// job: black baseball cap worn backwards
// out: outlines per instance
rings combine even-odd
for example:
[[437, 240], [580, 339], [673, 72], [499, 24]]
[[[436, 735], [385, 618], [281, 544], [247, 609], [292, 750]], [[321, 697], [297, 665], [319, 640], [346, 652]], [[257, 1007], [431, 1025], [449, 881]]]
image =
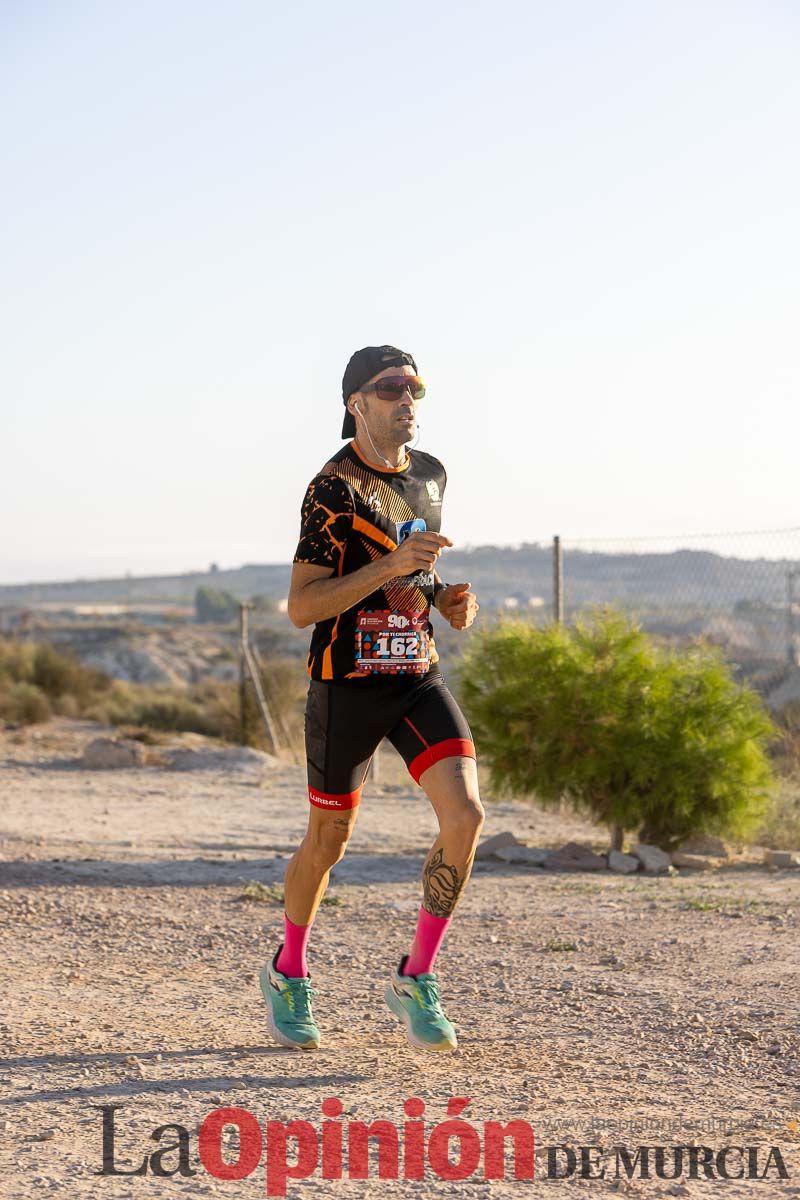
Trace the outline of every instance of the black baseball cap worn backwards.
[[[343, 401], [345, 405], [351, 394], [358, 390], [374, 376], [391, 366], [411, 365], [416, 374], [418, 368], [412, 356], [391, 345], [365, 347], [354, 353], [348, 362], [342, 381]], [[352, 413], [346, 411], [341, 434], [342, 438], [354, 438], [357, 431], [355, 419]]]

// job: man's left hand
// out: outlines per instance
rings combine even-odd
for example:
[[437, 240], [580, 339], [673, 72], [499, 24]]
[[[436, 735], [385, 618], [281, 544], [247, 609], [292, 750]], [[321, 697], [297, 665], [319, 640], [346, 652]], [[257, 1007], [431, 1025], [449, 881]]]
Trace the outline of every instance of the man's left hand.
[[467, 582], [449, 585], [439, 591], [436, 600], [436, 608], [454, 629], [465, 629], [472, 624], [480, 607], [475, 594], [470, 591], [471, 583]]

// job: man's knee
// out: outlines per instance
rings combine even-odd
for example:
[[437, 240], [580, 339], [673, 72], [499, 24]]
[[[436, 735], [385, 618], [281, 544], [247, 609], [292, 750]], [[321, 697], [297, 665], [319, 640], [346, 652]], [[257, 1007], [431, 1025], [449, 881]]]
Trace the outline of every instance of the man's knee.
[[467, 800], [456, 808], [443, 814], [441, 821], [442, 832], [468, 843], [477, 841], [485, 821], [485, 810], [479, 798], [475, 797]]
[[307, 831], [305, 839], [306, 850], [320, 869], [328, 869], [340, 861], [344, 855], [355, 821], [344, 814]]

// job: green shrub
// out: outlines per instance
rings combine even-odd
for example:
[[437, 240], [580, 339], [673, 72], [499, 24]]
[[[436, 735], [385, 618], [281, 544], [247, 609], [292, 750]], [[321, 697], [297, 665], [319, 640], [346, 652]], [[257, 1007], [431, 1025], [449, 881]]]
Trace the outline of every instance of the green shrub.
[[504, 793], [534, 793], [544, 805], [554, 805], [564, 798], [596, 821], [621, 830], [638, 830], [641, 840], [671, 849], [692, 833], [704, 831], [743, 837], [758, 827], [775, 785], [765, 749], [776, 733], [756, 693], [735, 683], [718, 649], [699, 644], [685, 651], [662, 648], [621, 614], [605, 608], [578, 619], [573, 629], [551, 624], [539, 629], [521, 620], [505, 620], [475, 636], [460, 670], [461, 697], [494, 786]]
[[30, 640], [20, 641], [10, 638], [0, 638], [0, 679], [30, 682], [52, 697], [68, 692], [80, 697], [110, 687], [111, 681], [103, 672], [85, 666], [70, 652], [59, 648], [49, 643]]
[[51, 714], [50, 704], [46, 695], [32, 683], [21, 681], [11, 683], [4, 687], [0, 687], [0, 719], [21, 724], [33, 724], [47, 721]]
[[36, 644], [28, 641], [20, 641], [3, 637], [0, 641], [0, 683], [11, 681], [20, 681], [33, 682]]
[[233, 693], [233, 685], [210, 679], [188, 689], [168, 685], [162, 686], [139, 685], [123, 681], [116, 681], [109, 695], [87, 709], [86, 715], [96, 720], [116, 725], [131, 725], [149, 727], [159, 731], [194, 732], [217, 737], [229, 737], [232, 731], [232, 722], [222, 718], [218, 701], [221, 693]]
[[80, 703], [84, 703], [97, 693], [108, 690], [111, 685], [111, 680], [105, 673], [85, 666], [70, 653], [59, 649], [48, 643], [41, 643], [35, 645], [32, 668], [32, 680], [44, 693], [53, 698], [69, 693]]
[[111, 688], [112, 680], [102, 672], [86, 667], [70, 654], [50, 644], [29, 640], [21, 641], [11, 638], [0, 638], [0, 718], [30, 724], [48, 720], [52, 713], [73, 717], [80, 716], [85, 706]]
[[52, 702], [52, 709], [54, 714], [65, 717], [74, 719], [81, 717], [81, 706], [79, 701], [76, 696], [68, 692], [65, 692], [54, 698]]
[[[0, 638], [0, 720], [30, 724], [48, 719], [53, 713], [73, 718], [80, 717], [114, 725], [158, 731], [195, 732], [231, 742], [241, 741], [239, 683], [210, 677], [188, 687], [143, 685], [117, 680], [82, 664], [78, 659], [48, 643]], [[283, 744], [294, 748], [296, 757], [302, 755], [304, 703], [307, 679], [297, 662], [260, 647], [263, 664], [262, 685]], [[260, 749], [272, 749], [251, 686], [248, 681], [245, 710], [245, 743]], [[223, 650], [224, 658], [233, 652]]]
[[206, 623], [210, 622], [223, 623], [228, 623], [238, 616], [240, 605], [238, 599], [228, 592], [212, 588], [204, 585], [197, 588], [195, 595], [195, 601], [196, 621]]
[[[168, 685], [150, 686], [117, 681], [108, 695], [99, 698], [85, 709], [84, 715], [103, 723], [164, 731], [195, 732], [237, 744], [241, 739], [239, 683], [211, 677], [185, 688]], [[288, 660], [275, 659], [265, 661], [262, 682], [273, 717], [278, 724], [281, 741], [297, 748], [302, 742], [304, 679], [296, 664]], [[245, 744], [260, 749], [272, 749], [251, 686], [248, 682], [245, 707]]]

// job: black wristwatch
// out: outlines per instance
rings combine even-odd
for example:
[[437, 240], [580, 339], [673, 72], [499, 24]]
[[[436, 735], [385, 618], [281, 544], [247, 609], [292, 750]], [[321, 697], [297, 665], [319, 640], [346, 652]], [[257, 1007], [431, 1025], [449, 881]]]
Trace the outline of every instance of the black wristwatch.
[[433, 598], [433, 606], [436, 607], [436, 602], [439, 592], [449, 586], [449, 585], [439, 580], [434, 583]]

